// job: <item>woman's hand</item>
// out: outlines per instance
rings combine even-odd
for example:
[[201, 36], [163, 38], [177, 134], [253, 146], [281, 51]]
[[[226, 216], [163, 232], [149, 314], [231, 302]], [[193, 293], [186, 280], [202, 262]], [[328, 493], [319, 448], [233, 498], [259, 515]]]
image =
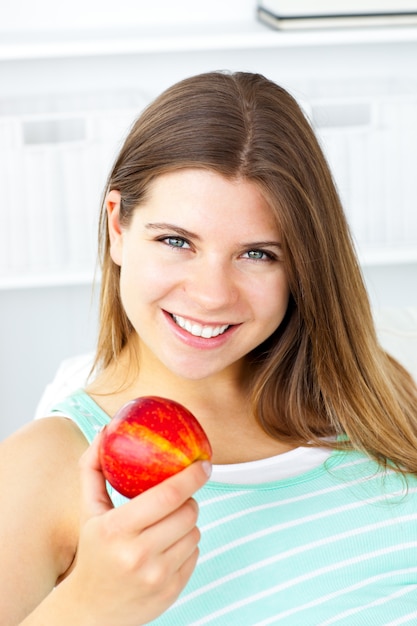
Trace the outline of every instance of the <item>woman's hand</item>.
[[197, 562], [200, 534], [197, 527], [198, 507], [192, 496], [207, 480], [209, 471], [204, 463], [195, 463], [178, 474], [140, 495], [118, 508], [113, 507], [106, 490], [105, 481], [100, 469], [97, 438], [81, 459], [82, 504], [81, 509], [82, 519], [76, 564], [72, 572], [63, 583], [76, 601], [82, 623], [91, 623], [84, 617], [89, 616], [92, 624], [103, 626], [137, 626], [148, 623], [162, 613], [175, 601], [190, 577]]

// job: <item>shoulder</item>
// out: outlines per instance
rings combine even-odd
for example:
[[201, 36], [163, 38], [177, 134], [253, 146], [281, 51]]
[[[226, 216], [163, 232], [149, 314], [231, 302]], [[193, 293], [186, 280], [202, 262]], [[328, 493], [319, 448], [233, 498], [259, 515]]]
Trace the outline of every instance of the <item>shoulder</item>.
[[31, 422], [0, 443], [0, 482], [1, 488], [0, 511], [0, 549], [2, 566], [0, 570], [0, 614], [8, 616], [15, 623], [29, 613], [56, 585], [69, 571], [74, 561], [78, 540], [80, 514], [79, 459], [88, 445], [77, 426], [64, 418], [46, 418]]
[[51, 567], [55, 568], [57, 576], [63, 573], [72, 560], [78, 538], [79, 506], [79, 459], [89, 445], [75, 424], [66, 418], [52, 417], [37, 420], [29, 423], [0, 444], [0, 482], [2, 493], [0, 529], [6, 534], [11, 533], [14, 542], [21, 545], [24, 552], [31, 552], [35, 555], [38, 549], [34, 542], [41, 542], [47, 538], [50, 552], [41, 558], [51, 558]]
[[[0, 443], [0, 463], [3, 470], [10, 464], [18, 474], [19, 468], [32, 466], [31, 476], [35, 478], [38, 473], [49, 473], [52, 465], [57, 464], [62, 467], [66, 467], [69, 463], [68, 470], [72, 466], [87, 447], [88, 443], [77, 426], [69, 418], [57, 417], [41, 418], [27, 424]], [[55, 474], [51, 473], [51, 478]]]

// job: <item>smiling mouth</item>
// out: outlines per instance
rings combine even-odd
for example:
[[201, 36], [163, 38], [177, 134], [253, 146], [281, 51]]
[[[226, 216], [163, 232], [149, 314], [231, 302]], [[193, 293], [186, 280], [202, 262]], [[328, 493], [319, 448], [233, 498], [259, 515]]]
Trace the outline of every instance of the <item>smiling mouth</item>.
[[189, 320], [178, 315], [171, 314], [171, 316], [174, 321], [178, 326], [194, 336], [201, 337], [206, 339], [210, 339], [219, 335], [223, 334], [231, 325], [226, 324], [224, 325], [218, 325], [214, 326], [210, 325], [202, 325], [196, 322]]

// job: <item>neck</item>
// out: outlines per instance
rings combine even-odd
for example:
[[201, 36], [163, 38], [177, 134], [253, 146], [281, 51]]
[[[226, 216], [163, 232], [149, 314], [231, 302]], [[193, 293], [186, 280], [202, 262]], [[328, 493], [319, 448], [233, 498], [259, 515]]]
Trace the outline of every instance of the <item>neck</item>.
[[187, 407], [196, 417], [202, 425], [208, 436], [213, 448], [213, 462], [217, 464], [239, 463], [274, 456], [291, 448], [273, 439], [262, 430], [251, 411], [250, 400], [247, 393], [248, 386], [246, 378], [241, 368], [238, 376], [236, 370], [219, 373], [206, 379], [191, 380], [178, 377], [157, 362], [147, 361], [145, 366], [138, 367], [126, 350], [116, 361], [103, 371], [86, 390], [100, 406], [111, 416], [126, 402], [134, 398], [147, 395], [156, 395], [173, 399]]

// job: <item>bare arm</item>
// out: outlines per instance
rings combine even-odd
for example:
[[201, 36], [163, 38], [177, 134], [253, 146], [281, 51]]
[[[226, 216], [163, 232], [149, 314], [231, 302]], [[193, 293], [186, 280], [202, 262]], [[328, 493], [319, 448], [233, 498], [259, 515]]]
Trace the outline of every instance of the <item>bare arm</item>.
[[[194, 569], [198, 555], [197, 506], [191, 496], [208, 478], [199, 462], [118, 509], [113, 509], [106, 492], [97, 457], [97, 445], [93, 445], [83, 457], [81, 465], [82, 489], [78, 487], [78, 468], [71, 457], [69, 477], [57, 479], [49, 476], [50, 469], [40, 469], [41, 476], [25, 484], [25, 478], [32, 465], [23, 458], [28, 448], [12, 442], [5, 444], [8, 459], [7, 468], [14, 457], [19, 468], [14, 481], [14, 490], [8, 487], [7, 494], [21, 511], [13, 515], [8, 513], [6, 522], [0, 521], [0, 535], [7, 535], [9, 544], [1, 560], [12, 570], [11, 580], [0, 574], [0, 587], [5, 582], [9, 597], [0, 608], [0, 613], [7, 616], [3, 626], [64, 626], [75, 623], [79, 626], [136, 626], [147, 623], [158, 616], [175, 601]], [[73, 456], [78, 457], [86, 445], [73, 432], [65, 447], [71, 446]], [[45, 472], [53, 487], [46, 498], [40, 491], [40, 484], [44, 483]], [[69, 575], [64, 576], [70, 565], [78, 541], [77, 560]], [[59, 485], [66, 490], [66, 496], [58, 496]], [[33, 520], [37, 520], [31, 539], [25, 538], [32, 533]], [[61, 578], [62, 582], [51, 592], [56, 580]], [[64, 536], [70, 538], [69, 545], [63, 546]], [[50, 457], [46, 463], [39, 458], [40, 465], [50, 465]], [[81, 530], [78, 538], [78, 521], [81, 517]], [[2, 458], [0, 476], [4, 471], [4, 462]], [[48, 484], [43, 484], [43, 491], [48, 493]], [[77, 504], [80, 493], [81, 508]], [[19, 517], [17, 533], [15, 521]], [[55, 474], [61, 469], [55, 465]], [[57, 514], [55, 507], [63, 510]]]
[[0, 570], [0, 613], [2, 626], [15, 626], [49, 594], [57, 582], [71, 566], [77, 545], [79, 521], [79, 481], [78, 460], [88, 444], [74, 424], [61, 418], [48, 418], [28, 425], [0, 444], [0, 483], [1, 487], [0, 514], [0, 549], [2, 566]]

